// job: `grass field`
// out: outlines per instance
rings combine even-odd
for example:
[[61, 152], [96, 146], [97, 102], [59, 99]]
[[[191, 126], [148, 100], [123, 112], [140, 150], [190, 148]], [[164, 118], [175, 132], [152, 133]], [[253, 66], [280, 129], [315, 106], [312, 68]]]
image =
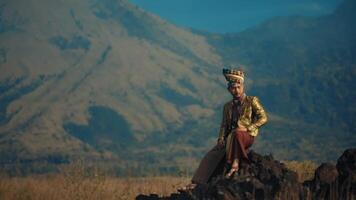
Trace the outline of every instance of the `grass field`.
[[[130, 200], [135, 199], [136, 195], [143, 194], [147, 195], [152, 194], [157, 194], [161, 196], [168, 196], [172, 193], [177, 191], [178, 188], [187, 184], [190, 182], [190, 177], [177, 177], [171, 176], [149, 177], [117, 177], [107, 176], [95, 168], [90, 169], [86, 169], [84, 163], [78, 163], [69, 165], [61, 169], [59, 173], [43, 175], [33, 175], [25, 177], [10, 177], [5, 174], [0, 175], [0, 200], [4, 199], [9, 200], [23, 200], [21, 199], [32, 200], [83, 200], [101, 199]], [[300, 182], [313, 178], [317, 165], [309, 161], [300, 162], [294, 161], [284, 162], [289, 169], [297, 172]]]
[[160, 177], [138, 178], [112, 178], [99, 176], [97, 177], [69, 177], [62, 175], [57, 175], [35, 176], [19, 178], [10, 178], [2, 177], [0, 181], [0, 199], [12, 200], [15, 199], [23, 199], [30, 200], [34, 199], [39, 200], [46, 200], [50, 199], [57, 200], [63, 200], [84, 199], [82, 200], [101, 199], [130, 200], [134, 199], [139, 194], [158, 194], [161, 196], [169, 196], [170, 193], [175, 192], [177, 188], [186, 184], [189, 183], [189, 178], [177, 177]]

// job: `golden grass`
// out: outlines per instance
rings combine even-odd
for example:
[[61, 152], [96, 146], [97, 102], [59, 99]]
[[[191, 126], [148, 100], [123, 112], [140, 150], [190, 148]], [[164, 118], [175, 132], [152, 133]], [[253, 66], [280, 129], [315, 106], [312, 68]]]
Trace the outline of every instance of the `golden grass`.
[[310, 180], [314, 178], [315, 171], [317, 167], [318, 167], [316, 163], [306, 160], [308, 161], [286, 161], [282, 162], [285, 163], [288, 169], [289, 169], [297, 173], [299, 182], [303, 182], [307, 180]]
[[106, 176], [103, 171], [96, 167], [79, 159], [68, 165], [59, 167], [59, 173], [43, 175], [34, 175], [26, 177], [9, 177], [5, 174], [0, 174], [0, 199], [13, 200], [21, 199], [32, 200], [79, 200], [110, 199], [121, 200], [129, 200], [134, 199], [137, 195], [142, 194], [146, 195], [153, 194], [157, 194], [161, 196], [168, 196], [172, 193], [177, 191], [178, 188], [187, 184], [190, 182], [190, 178], [186, 177], [160, 176], [162, 177], [143, 177], [139, 178], [127, 177], [120, 177]]
[[[189, 177], [177, 177], [169, 176], [132, 178], [134, 177], [121, 178], [117, 177], [107, 176], [96, 168], [84, 163], [80, 160], [61, 168], [59, 173], [55, 174], [39, 175], [34, 175], [26, 177], [9, 177], [4, 174], [0, 176], [0, 199], [13, 200], [17, 199], [36, 200], [45, 200], [49, 199], [54, 200], [58, 199], [63, 200], [85, 200], [104, 199], [129, 200], [134, 199], [137, 195], [142, 194], [146, 195], [153, 194], [157, 194], [161, 196], [168, 196], [172, 193], [176, 192], [178, 188], [187, 184], [191, 181]], [[296, 171], [300, 182], [312, 179], [317, 165], [310, 161], [284, 161], [288, 169]]]
[[58, 175], [34, 176], [19, 178], [10, 178], [2, 177], [0, 181], [0, 199], [4, 199], [11, 200], [16, 199], [39, 200], [58, 199], [62, 200], [77, 199], [89, 200], [94, 199], [105, 199], [128, 200], [135, 199], [136, 196], [140, 194], [158, 194], [161, 196], [169, 196], [170, 193], [176, 192], [177, 188], [186, 184], [189, 183], [189, 178], [179, 177], [158, 177], [136, 178], [117, 178], [100, 176], [94, 177], [69, 177], [63, 174], [56, 174]]

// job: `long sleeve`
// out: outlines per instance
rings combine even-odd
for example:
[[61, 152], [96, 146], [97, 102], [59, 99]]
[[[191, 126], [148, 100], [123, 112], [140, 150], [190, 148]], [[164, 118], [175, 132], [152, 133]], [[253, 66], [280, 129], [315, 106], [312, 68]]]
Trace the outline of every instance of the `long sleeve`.
[[255, 117], [255, 121], [247, 128], [249, 131], [253, 131], [257, 129], [266, 123], [268, 119], [267, 115], [265, 111], [258, 98], [256, 97], [254, 97], [252, 101], [252, 112], [253, 112]]

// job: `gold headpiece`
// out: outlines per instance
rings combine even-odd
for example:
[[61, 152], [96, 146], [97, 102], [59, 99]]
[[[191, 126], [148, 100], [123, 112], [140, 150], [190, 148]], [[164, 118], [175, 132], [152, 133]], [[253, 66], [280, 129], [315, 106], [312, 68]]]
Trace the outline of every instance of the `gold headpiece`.
[[225, 77], [226, 80], [231, 83], [232, 82], [238, 82], [243, 83], [244, 81], [244, 72], [242, 70], [230, 69], [223, 69], [223, 73]]

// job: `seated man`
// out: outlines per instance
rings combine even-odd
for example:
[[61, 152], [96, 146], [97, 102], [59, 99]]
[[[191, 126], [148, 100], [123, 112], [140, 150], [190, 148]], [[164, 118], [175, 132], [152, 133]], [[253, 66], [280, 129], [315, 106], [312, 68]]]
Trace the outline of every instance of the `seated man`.
[[206, 184], [214, 174], [217, 174], [221, 166], [228, 166], [229, 170], [225, 176], [228, 178], [238, 171], [240, 163], [242, 159], [248, 159], [246, 151], [253, 143], [255, 138], [258, 134], [258, 128], [267, 122], [267, 116], [265, 111], [260, 103], [258, 98], [254, 96], [246, 96], [244, 88], [244, 73], [240, 70], [223, 69], [223, 73], [228, 83], [228, 89], [231, 94], [233, 99], [228, 102], [224, 105], [222, 122], [221, 123], [217, 145], [210, 151], [205, 156], [201, 162], [192, 179], [192, 184], [188, 185], [185, 189], [190, 189], [194, 188], [196, 184]]
[[230, 167], [230, 171], [225, 175], [229, 177], [234, 173], [238, 171], [238, 167], [241, 159], [248, 159], [246, 151], [253, 143], [255, 138], [258, 134], [258, 128], [265, 124], [267, 121], [267, 115], [257, 97], [251, 96], [246, 96], [244, 88], [244, 73], [239, 70], [232, 70], [224, 69], [223, 72], [228, 83], [228, 89], [233, 98], [233, 99], [224, 105], [223, 119], [220, 130], [218, 142], [221, 146], [226, 143], [226, 160]]

